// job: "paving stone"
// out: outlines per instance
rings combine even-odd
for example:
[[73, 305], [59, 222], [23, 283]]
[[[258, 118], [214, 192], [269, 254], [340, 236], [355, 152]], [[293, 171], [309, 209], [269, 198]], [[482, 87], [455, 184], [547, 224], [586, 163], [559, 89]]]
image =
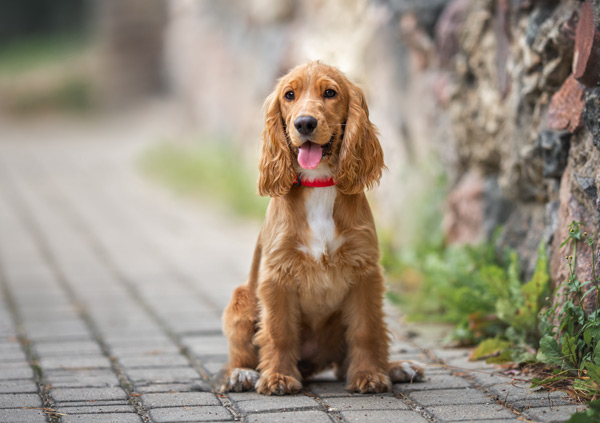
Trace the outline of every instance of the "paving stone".
[[336, 397], [324, 399], [324, 401], [329, 407], [339, 411], [348, 410], [406, 410], [410, 408], [399, 399], [392, 396], [380, 396], [375, 395], [367, 397]]
[[529, 388], [531, 384], [519, 383], [515, 383], [514, 385], [510, 384], [492, 385], [487, 388], [491, 393], [497, 396], [500, 401], [511, 404], [518, 408], [522, 409], [536, 407], [551, 407], [561, 405], [569, 405], [573, 404], [566, 393], [559, 391], [550, 392], [543, 390], [536, 390], [534, 391]]
[[66, 389], [62, 388], [60, 389], [52, 389], [50, 393], [53, 399], [58, 402], [75, 401], [89, 401], [112, 400], [118, 400], [127, 399], [127, 394], [122, 388], [95, 388], [73, 389]]
[[346, 385], [345, 382], [323, 382], [321, 383], [312, 383], [308, 384], [306, 388], [311, 392], [318, 395], [323, 397], [340, 396], [347, 396], [350, 394], [344, 389]]
[[26, 361], [26, 357], [19, 344], [15, 341], [13, 342], [4, 342], [0, 343], [0, 362], [11, 362]]
[[393, 385], [393, 390], [405, 393], [422, 390], [440, 389], [463, 388], [472, 387], [472, 385], [465, 379], [461, 377], [443, 373], [441, 374], [429, 374], [424, 381], [412, 383], [398, 383]]
[[67, 355], [70, 357], [82, 355], [102, 355], [102, 351], [99, 345], [93, 341], [71, 341], [67, 342], [39, 342], [34, 345], [34, 349], [40, 357], [57, 356], [62, 356]]
[[341, 414], [345, 421], [349, 423], [426, 423], [428, 421], [415, 411], [395, 410], [362, 410], [360, 411], [343, 411]]
[[221, 406], [209, 406], [195, 407], [180, 407], [160, 408], [152, 409], [149, 413], [152, 420], [157, 423], [184, 422], [196, 422], [219, 421], [232, 421], [233, 417], [228, 410]]
[[276, 396], [263, 396], [262, 394], [260, 399], [238, 400], [235, 405], [243, 414], [260, 412], [281, 410], [284, 411], [292, 409], [307, 408], [316, 408], [321, 405], [310, 397], [302, 395]]
[[331, 423], [336, 421], [323, 411], [313, 410], [308, 410], [306, 411], [282, 412], [254, 414], [249, 416], [244, 419], [245, 422], [250, 423]]
[[62, 416], [61, 419], [62, 423], [141, 423], [142, 421], [141, 417], [133, 413], [104, 413], [100, 414], [71, 414], [66, 416]]
[[0, 408], [8, 408], [31, 407], [40, 407], [42, 404], [41, 398], [37, 394], [19, 393], [11, 393], [7, 394], [0, 394]]
[[39, 364], [43, 371], [61, 369], [79, 369], [110, 368], [112, 363], [105, 356], [93, 355], [84, 355], [82, 356], [58, 356], [43, 358], [40, 359]]
[[222, 405], [215, 394], [206, 392], [174, 392], [172, 393], [154, 393], [144, 394], [141, 398], [143, 406], [147, 408], [190, 406]]
[[0, 382], [0, 394], [7, 393], [37, 393], [38, 389], [37, 384], [32, 380], [5, 380]]
[[227, 339], [221, 335], [216, 336], [187, 336], [182, 339], [183, 344], [187, 346], [195, 355], [202, 356], [227, 355], [228, 351]]
[[127, 368], [164, 367], [171, 367], [186, 366], [190, 364], [185, 356], [178, 354], [156, 354], [152, 355], [134, 355], [120, 358], [119, 361], [122, 366]]
[[20, 409], [0, 409], [0, 422], [13, 423], [46, 423], [46, 416], [42, 410]]
[[[146, 386], [140, 386], [136, 387], [136, 392], [141, 393], [162, 393], [177, 392], [200, 391], [207, 391], [206, 389], [198, 390], [200, 389], [195, 389], [196, 383], [191, 382], [187, 383], [175, 384], [170, 384], [156, 383]], [[209, 392], [212, 389], [208, 389]]]
[[33, 379], [34, 375], [33, 371], [27, 362], [23, 361], [24, 362], [12, 363], [0, 363], [0, 380], [25, 379]]
[[480, 404], [484, 403], [491, 404], [496, 404], [495, 400], [484, 393], [474, 388], [454, 388], [456, 389], [451, 389], [423, 391], [417, 391], [409, 393], [409, 398], [422, 406], [464, 404]]
[[568, 420], [572, 414], [585, 410], [586, 406], [576, 405], [568, 405], [564, 406], [558, 406], [550, 408], [548, 407], [533, 408], [525, 411], [522, 414], [526, 417], [535, 421], [542, 422], [559, 422]]
[[95, 387], [116, 387], [121, 386], [117, 377], [111, 370], [95, 369], [97, 370], [84, 370], [72, 371], [58, 370], [45, 372], [45, 378], [54, 388], [72, 388]]
[[174, 368], [156, 368], [128, 369], [126, 372], [129, 377], [134, 384], [177, 383], [182, 383], [195, 381], [200, 379], [200, 375], [191, 367], [178, 367]]
[[450, 421], [460, 421], [481, 419], [506, 418], [514, 418], [515, 414], [498, 404], [470, 404], [468, 407], [464, 405], [443, 405], [426, 407], [426, 410], [436, 418], [441, 420]]
[[93, 404], [95, 405], [71, 406], [64, 406], [56, 407], [57, 411], [68, 415], [77, 414], [91, 414], [114, 413], [134, 413], [136, 412], [135, 408], [131, 405], [99, 405]]

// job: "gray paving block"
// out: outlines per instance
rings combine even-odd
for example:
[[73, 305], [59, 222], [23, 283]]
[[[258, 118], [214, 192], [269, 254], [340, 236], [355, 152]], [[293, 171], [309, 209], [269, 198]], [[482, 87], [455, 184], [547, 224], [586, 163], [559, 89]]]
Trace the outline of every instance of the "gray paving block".
[[415, 411], [401, 410], [362, 410], [360, 411], [343, 411], [341, 414], [345, 421], [349, 423], [427, 423], [428, 421]]
[[96, 405], [94, 402], [92, 406], [89, 402], [88, 405], [76, 406], [64, 406], [56, 407], [57, 411], [68, 415], [75, 414], [95, 414], [118, 413], [134, 413], [136, 412], [135, 408], [131, 405], [127, 405], [123, 404], [119, 405]]
[[182, 343], [186, 346], [196, 355], [203, 356], [226, 355], [228, 352], [228, 346], [226, 338], [222, 335], [217, 336], [213, 335], [211, 336], [187, 336], [182, 339]]
[[512, 405], [520, 409], [540, 407], [551, 407], [561, 405], [569, 405], [573, 404], [566, 393], [559, 391], [551, 392], [539, 389], [535, 390], [530, 390], [530, 384], [526, 383], [517, 383], [513, 384], [508, 384], [493, 385], [486, 388], [501, 401]]
[[391, 396], [383, 396], [374, 395], [370, 396], [336, 397], [322, 399], [332, 409], [341, 411], [346, 410], [406, 410], [410, 408], [401, 400]]
[[42, 410], [20, 409], [0, 409], [0, 422], [21, 423], [47, 423], [46, 416]]
[[152, 409], [149, 413], [152, 420], [156, 423], [187, 422], [227, 421], [232, 421], [233, 417], [228, 410], [221, 406], [209, 406], [195, 407], [180, 407], [160, 408]]
[[32, 380], [4, 380], [0, 382], [0, 394], [5, 393], [37, 393], [38, 389], [37, 384]]
[[265, 396], [261, 395], [259, 399], [240, 400], [235, 403], [235, 407], [243, 414], [260, 412], [281, 410], [283, 411], [302, 408], [316, 408], [320, 406], [315, 400], [310, 397], [302, 395], [270, 396]]
[[463, 388], [472, 387], [472, 385], [465, 378], [449, 374], [443, 373], [441, 374], [431, 374], [427, 375], [425, 380], [421, 382], [409, 383], [398, 383], [393, 385], [393, 390], [405, 393], [422, 390], [441, 389]]
[[79, 370], [77, 371], [57, 370], [45, 372], [45, 378], [53, 387], [58, 388], [109, 387], [116, 387], [120, 385], [118, 378], [111, 370], [97, 369], [92, 370]]
[[64, 369], [75, 370], [79, 369], [84, 370], [98, 368], [103, 368], [107, 369], [111, 367], [111, 363], [107, 357], [99, 355], [79, 355], [75, 356], [67, 355], [59, 356], [41, 358], [39, 362], [40, 367], [45, 371], [49, 370]]
[[136, 414], [132, 413], [103, 413], [101, 414], [71, 414], [66, 416], [62, 416], [61, 419], [62, 423], [142, 423], [142, 418]]
[[8, 341], [0, 343], [0, 362], [5, 362], [26, 361], [26, 357], [19, 344], [15, 341], [11, 342]]
[[4, 362], [0, 363], [0, 380], [25, 379], [34, 379], [34, 373], [29, 364], [25, 361], [21, 361], [19, 362]]
[[122, 400], [127, 399], [127, 394], [122, 388], [85, 388], [77, 389], [59, 388], [57, 389], [52, 389], [50, 392], [51, 397], [57, 402], [76, 401], [90, 401], [113, 400]]
[[141, 393], [159, 393], [178, 392], [182, 392], [195, 391], [194, 387], [196, 386], [196, 383], [190, 382], [189, 383], [173, 384], [169, 384], [157, 383], [145, 386], [140, 386], [136, 387], [136, 392]]
[[581, 405], [567, 405], [563, 406], [533, 408], [522, 412], [523, 416], [538, 422], [563, 422], [569, 419], [571, 415], [576, 412], [580, 412], [586, 409], [586, 407]]
[[467, 406], [463, 405], [443, 405], [426, 407], [426, 410], [436, 418], [440, 420], [451, 421], [459, 421], [483, 419], [491, 419], [514, 418], [516, 415], [509, 410], [498, 404], [471, 404]]
[[251, 423], [331, 423], [337, 421], [330, 417], [327, 413], [317, 410], [308, 410], [304, 411], [283, 412], [269, 413], [253, 414], [244, 418], [244, 422]]
[[102, 351], [99, 345], [93, 341], [72, 341], [66, 342], [39, 342], [34, 345], [34, 349], [40, 357], [44, 358], [50, 356], [59, 356], [68, 355], [69, 357], [81, 355], [102, 355]]
[[10, 393], [6, 394], [0, 394], [0, 408], [9, 408], [32, 407], [40, 407], [42, 404], [41, 398], [37, 394], [27, 393]]
[[495, 400], [476, 388], [456, 388], [454, 389], [450, 389], [422, 391], [418, 391], [412, 392], [408, 395], [410, 399], [423, 406], [442, 405], [471, 404], [482, 404], [480, 403], [496, 404]]
[[345, 390], [346, 382], [318, 382], [316, 383], [311, 383], [306, 386], [306, 388], [308, 391], [323, 397], [338, 396], [347, 396], [350, 394]]
[[196, 406], [221, 405], [221, 403], [218, 399], [215, 394], [207, 392], [174, 392], [170, 393], [150, 393], [142, 395], [141, 398], [143, 406], [147, 408], [169, 407], [190, 406]]
[[191, 367], [176, 367], [172, 368], [153, 368], [131, 369], [127, 369], [126, 372], [129, 377], [134, 384], [177, 383], [186, 383], [200, 380], [200, 375]]
[[175, 367], [188, 366], [189, 362], [186, 357], [180, 354], [155, 354], [151, 355], [135, 355], [123, 357], [119, 359], [120, 364], [125, 368], [168, 367]]

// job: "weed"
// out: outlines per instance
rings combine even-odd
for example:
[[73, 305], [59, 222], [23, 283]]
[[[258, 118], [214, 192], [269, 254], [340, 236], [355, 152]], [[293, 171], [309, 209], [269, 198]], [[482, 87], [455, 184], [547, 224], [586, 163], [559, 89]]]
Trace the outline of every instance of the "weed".
[[[556, 368], [551, 377], [534, 380], [534, 386], [551, 386], [559, 382], [572, 381], [574, 391], [582, 398], [595, 399], [600, 397], [600, 314], [598, 293], [600, 282], [595, 270], [594, 238], [581, 230], [581, 223], [573, 221], [569, 226], [569, 235], [561, 245], [572, 244], [573, 252], [565, 258], [569, 269], [568, 279], [556, 290], [556, 297], [553, 306], [543, 313], [541, 321], [542, 336], [537, 357], [538, 361]], [[576, 273], [577, 245], [582, 241], [587, 243], [592, 252], [592, 279], [584, 282], [580, 281]], [[595, 310], [587, 314], [583, 306], [586, 296], [595, 294]]]
[[517, 254], [513, 251], [506, 251], [501, 257], [496, 254], [494, 244], [490, 242], [475, 246], [453, 246], [433, 248], [412, 256], [405, 254], [410, 260], [403, 260], [400, 254], [398, 267], [391, 270], [401, 279], [407, 277], [419, 280], [420, 286], [419, 291], [408, 298], [397, 294], [412, 320], [434, 320], [452, 323], [456, 326], [451, 335], [452, 339], [463, 344], [480, 344], [472, 354], [473, 359], [487, 358], [491, 362], [519, 361], [534, 361], [538, 337], [538, 315], [548, 291], [547, 259], [544, 247], [540, 246], [536, 270], [531, 280], [524, 284], [520, 280]]

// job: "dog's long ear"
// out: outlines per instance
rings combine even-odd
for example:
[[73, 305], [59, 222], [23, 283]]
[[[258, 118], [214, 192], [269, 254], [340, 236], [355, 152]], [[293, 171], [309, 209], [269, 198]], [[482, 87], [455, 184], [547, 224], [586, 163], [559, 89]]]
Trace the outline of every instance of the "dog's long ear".
[[368, 109], [362, 89], [348, 81], [349, 91], [349, 109], [343, 138], [340, 150], [338, 165], [335, 178], [338, 187], [344, 194], [355, 194], [363, 192], [365, 188], [370, 189], [374, 184], [378, 183], [384, 168], [383, 152], [378, 139], [376, 127], [370, 122]]
[[265, 125], [262, 134], [262, 140], [261, 155], [259, 163], [259, 174], [258, 191], [261, 196], [266, 196], [277, 197], [288, 193], [295, 179], [295, 172], [293, 166], [293, 158], [290, 149], [288, 145], [281, 113], [280, 109], [279, 88], [266, 99], [264, 107], [265, 111]]

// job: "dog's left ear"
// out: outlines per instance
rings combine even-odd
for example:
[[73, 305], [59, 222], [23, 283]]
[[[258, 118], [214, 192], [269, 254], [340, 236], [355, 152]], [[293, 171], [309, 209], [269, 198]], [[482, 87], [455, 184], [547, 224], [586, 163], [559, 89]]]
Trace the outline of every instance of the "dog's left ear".
[[360, 88], [349, 81], [349, 110], [339, 156], [338, 166], [335, 177], [338, 188], [345, 194], [357, 194], [363, 192], [365, 188], [369, 189], [379, 182], [384, 168], [383, 152], [378, 139], [376, 127], [370, 122], [368, 109], [363, 92]]

